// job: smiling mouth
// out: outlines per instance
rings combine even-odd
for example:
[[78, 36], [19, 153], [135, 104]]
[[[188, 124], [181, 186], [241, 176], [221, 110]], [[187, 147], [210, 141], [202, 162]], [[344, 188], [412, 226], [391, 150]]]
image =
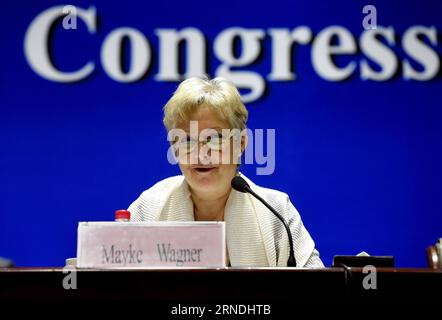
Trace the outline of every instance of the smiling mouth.
[[215, 170], [218, 167], [194, 167], [193, 169], [198, 173], [209, 173]]

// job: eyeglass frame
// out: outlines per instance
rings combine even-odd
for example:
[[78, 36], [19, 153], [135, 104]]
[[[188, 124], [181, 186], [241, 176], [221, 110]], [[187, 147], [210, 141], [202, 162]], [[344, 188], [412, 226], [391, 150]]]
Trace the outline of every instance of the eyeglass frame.
[[[172, 144], [176, 145], [175, 150], [178, 151], [183, 151], [183, 153], [188, 155], [195, 151], [195, 147], [199, 146], [199, 143], [203, 143], [203, 145], [208, 147], [212, 151], [222, 151], [224, 143], [234, 136], [235, 131], [230, 129], [222, 129], [222, 131], [228, 130], [230, 133], [226, 136], [221, 138], [220, 147], [216, 146], [210, 145], [211, 141], [207, 139], [217, 135], [212, 134], [207, 136], [205, 140], [198, 139], [198, 140], [194, 139], [186, 134], [186, 143], [193, 142], [189, 149], [188, 147], [180, 145], [185, 143], [182, 138], [181, 141], [177, 141]], [[209, 129], [216, 132], [218, 137], [224, 133], [214, 130], [216, 129]]]

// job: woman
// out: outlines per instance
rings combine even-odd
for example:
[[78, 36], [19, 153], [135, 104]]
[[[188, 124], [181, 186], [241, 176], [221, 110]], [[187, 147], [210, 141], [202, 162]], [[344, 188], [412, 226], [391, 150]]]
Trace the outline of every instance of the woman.
[[[227, 260], [231, 266], [244, 266], [267, 267], [286, 266], [289, 253], [289, 241], [283, 225], [265, 206], [248, 194], [236, 191], [231, 188], [231, 179], [238, 174], [239, 161], [247, 141], [245, 132], [248, 113], [235, 86], [223, 78], [209, 79], [191, 78], [182, 82], [172, 97], [164, 107], [164, 124], [169, 133], [169, 140], [183, 175], [169, 178], [159, 182], [144, 192], [129, 208], [132, 221], [156, 221], [160, 220], [181, 221], [226, 221]], [[303, 224], [299, 215], [286, 194], [278, 191], [257, 186], [243, 176], [252, 188], [282, 215], [289, 224], [293, 238], [295, 255], [298, 267], [323, 267], [313, 241]]]

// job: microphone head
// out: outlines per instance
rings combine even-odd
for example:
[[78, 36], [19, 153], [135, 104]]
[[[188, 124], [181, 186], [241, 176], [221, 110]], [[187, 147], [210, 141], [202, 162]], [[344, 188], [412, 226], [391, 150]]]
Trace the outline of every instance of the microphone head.
[[231, 187], [237, 191], [245, 193], [250, 189], [250, 187], [246, 181], [240, 176], [235, 176], [231, 181]]

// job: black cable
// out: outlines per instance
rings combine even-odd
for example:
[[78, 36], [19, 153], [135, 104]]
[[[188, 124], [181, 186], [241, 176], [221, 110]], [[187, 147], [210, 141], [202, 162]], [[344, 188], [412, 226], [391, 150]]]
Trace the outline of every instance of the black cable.
[[351, 297], [351, 285], [353, 281], [353, 272], [350, 267], [342, 263], [337, 263], [339, 264], [334, 264], [333, 267], [342, 267], [344, 270], [344, 283], [347, 297]]
[[[282, 216], [257, 194], [248, 186], [247, 187], [247, 191], [253, 195], [263, 203], [270, 211], [274, 213], [284, 226], [286, 230], [288, 235], [292, 235], [288, 225]], [[288, 263], [287, 261], [287, 266], [296, 267], [296, 259], [294, 253], [294, 249], [293, 240], [291, 236], [288, 236], [290, 245]]]

